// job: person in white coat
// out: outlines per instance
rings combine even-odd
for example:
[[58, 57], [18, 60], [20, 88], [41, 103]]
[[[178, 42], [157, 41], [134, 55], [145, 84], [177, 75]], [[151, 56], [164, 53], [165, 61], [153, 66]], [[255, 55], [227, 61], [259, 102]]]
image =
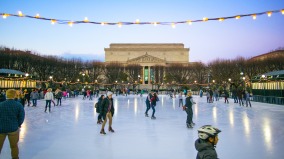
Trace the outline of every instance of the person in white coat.
[[44, 97], [45, 101], [46, 99], [45, 113], [47, 110], [47, 105], [49, 108], [49, 113], [51, 110], [50, 111], [51, 107], [51, 101], [54, 100], [54, 96], [53, 95], [52, 90], [53, 89], [49, 88], [46, 93]]

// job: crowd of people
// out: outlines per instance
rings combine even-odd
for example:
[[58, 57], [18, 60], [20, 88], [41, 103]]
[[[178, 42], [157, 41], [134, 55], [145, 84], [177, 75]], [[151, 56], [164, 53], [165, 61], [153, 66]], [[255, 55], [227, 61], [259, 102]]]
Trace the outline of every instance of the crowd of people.
[[[233, 89], [231, 93], [231, 97], [233, 98], [234, 102], [235, 103], [239, 103], [240, 106], [244, 106], [245, 103], [246, 107], [250, 106], [250, 107], [252, 106], [250, 101], [252, 96], [248, 91], [244, 90], [239, 90]], [[220, 91], [216, 89], [217, 90], [207, 89], [206, 91], [207, 103], [213, 103], [215, 99], [215, 101], [219, 101], [220, 98], [224, 97], [224, 101], [225, 103], [229, 103], [229, 99], [230, 95], [229, 91], [227, 90]], [[200, 97], [203, 97], [203, 92], [202, 88], [199, 92]]]
[[[18, 149], [17, 145], [19, 138], [19, 130], [24, 120], [24, 116], [25, 112], [24, 109], [25, 105], [35, 107], [37, 107], [37, 100], [41, 99], [45, 99], [45, 108], [44, 112], [51, 112], [51, 102], [55, 106], [62, 106], [62, 98], [75, 97], [80, 93], [73, 92], [63, 91], [59, 89], [53, 90], [51, 88], [45, 89], [47, 90], [35, 89], [31, 90], [30, 93], [26, 88], [23, 92], [20, 88], [19, 90], [10, 89], [6, 91], [2, 90], [0, 98], [0, 153], [6, 136], [9, 138], [12, 152], [12, 157], [17, 159], [18, 153]], [[83, 89], [81, 93], [83, 96], [83, 100], [87, 99], [92, 100], [92, 97], [98, 97], [97, 103], [95, 105], [97, 114], [98, 112], [97, 124], [101, 124], [100, 134], [105, 135], [105, 127], [108, 120], [108, 131], [112, 133], [116, 132], [112, 127], [112, 123], [113, 117], [115, 110], [112, 95], [113, 97], [113, 92], [108, 90], [100, 95], [100, 92], [95, 90], [94, 91], [88, 90]], [[218, 133], [222, 131], [209, 125], [206, 125], [198, 129], [198, 134], [199, 138], [196, 140], [195, 145], [196, 149], [198, 152], [197, 158], [204, 158], [204, 156], [208, 156], [218, 157], [214, 147], [218, 141]], [[191, 129], [195, 124], [192, 119], [193, 119], [193, 112], [192, 107], [195, 103], [192, 96], [192, 92], [188, 91], [180, 91], [178, 95], [179, 104], [186, 113], [187, 114], [186, 121], [186, 126]], [[151, 119], [156, 119], [155, 115], [156, 111], [155, 107], [159, 101], [158, 92], [154, 91], [150, 91], [147, 95], [145, 103], [146, 105], [145, 117], [149, 117], [148, 112], [152, 109]], [[17, 114], [6, 118], [11, 118], [11, 121], [7, 122], [4, 118], [8, 115], [4, 113], [10, 111]], [[173, 94], [169, 93], [170, 98], [174, 98]], [[16, 107], [10, 110], [9, 106]], [[209, 149], [204, 149], [203, 146], [205, 146]], [[183, 96], [185, 96], [185, 103], [183, 102], [184, 100]], [[209, 96], [209, 101], [213, 98]], [[217, 102], [219, 99], [214, 98]], [[206, 94], [210, 94], [209, 90]], [[14, 128], [6, 128], [7, 127], [13, 127]], [[144, 93], [143, 91], [140, 95]]]

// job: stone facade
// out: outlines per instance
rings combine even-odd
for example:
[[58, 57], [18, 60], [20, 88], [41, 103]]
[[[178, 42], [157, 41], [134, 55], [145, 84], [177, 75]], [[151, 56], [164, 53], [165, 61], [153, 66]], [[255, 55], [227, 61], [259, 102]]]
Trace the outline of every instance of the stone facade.
[[151, 66], [157, 65], [161, 65], [165, 66], [168, 64], [174, 63], [189, 64], [189, 48], [184, 48], [184, 44], [178, 43], [134, 43], [136, 44], [130, 43], [124, 43], [122, 44], [118, 43], [110, 44], [110, 48], [105, 48], [105, 63], [118, 62], [126, 65], [129, 64], [137, 64], [141, 65], [141, 72], [143, 72], [141, 78], [143, 84], [149, 85], [151, 82], [153, 74]]
[[184, 44], [177, 43], [177, 44], [173, 43], [151, 44], [142, 43], [138, 43], [136, 44], [110, 44], [110, 48], [105, 48], [105, 61], [106, 63], [111, 62], [118, 62], [127, 64], [128, 63], [148, 63], [151, 65], [155, 65], [156, 63], [157, 62], [164, 65], [171, 63], [188, 63], [189, 61], [189, 48], [184, 48]]

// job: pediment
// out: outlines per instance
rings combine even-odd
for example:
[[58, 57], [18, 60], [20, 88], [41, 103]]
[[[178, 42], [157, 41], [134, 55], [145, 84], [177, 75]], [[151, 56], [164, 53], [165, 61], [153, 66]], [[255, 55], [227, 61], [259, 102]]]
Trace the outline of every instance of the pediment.
[[162, 59], [149, 55], [146, 53], [147, 54], [131, 59], [127, 60], [128, 63], [165, 63], [166, 61]]

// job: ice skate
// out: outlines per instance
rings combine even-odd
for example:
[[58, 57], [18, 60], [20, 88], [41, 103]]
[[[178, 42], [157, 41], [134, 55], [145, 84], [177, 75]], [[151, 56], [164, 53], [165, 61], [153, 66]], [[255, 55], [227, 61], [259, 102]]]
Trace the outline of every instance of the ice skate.
[[108, 130], [113, 133], [116, 132], [111, 128], [113, 127], [109, 127], [109, 129]]
[[149, 117], [148, 114], [145, 113], [145, 117]]
[[103, 128], [100, 132], [100, 134], [105, 135], [106, 134]]
[[152, 116], [151, 119], [156, 119], [156, 117], [154, 116]]
[[187, 128], [193, 128], [193, 126], [191, 124], [187, 123]]

